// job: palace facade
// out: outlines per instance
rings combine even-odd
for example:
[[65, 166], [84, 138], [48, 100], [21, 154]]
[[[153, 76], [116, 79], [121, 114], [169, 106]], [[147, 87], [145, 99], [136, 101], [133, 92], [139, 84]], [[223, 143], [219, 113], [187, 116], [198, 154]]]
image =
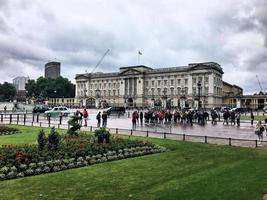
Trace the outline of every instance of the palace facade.
[[223, 71], [220, 65], [214, 62], [207, 62], [203, 63], [193, 63], [186, 66], [163, 68], [158, 68], [154, 69], [150, 67], [142, 65], [136, 66], [120, 67], [119, 72], [109, 73], [91, 73], [77, 74], [75, 78], [76, 80], [76, 98], [80, 105], [90, 107], [113, 106], [138, 107], [155, 107], [159, 106], [168, 107], [177, 107], [182, 108], [186, 107], [197, 108], [201, 107], [206, 108], [216, 107], [222, 105], [223, 85], [222, 76], [223, 78]]

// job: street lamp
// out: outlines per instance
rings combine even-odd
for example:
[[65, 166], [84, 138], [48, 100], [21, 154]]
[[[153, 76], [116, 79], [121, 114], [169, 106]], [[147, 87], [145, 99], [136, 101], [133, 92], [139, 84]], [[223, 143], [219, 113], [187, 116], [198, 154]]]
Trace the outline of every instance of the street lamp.
[[183, 86], [181, 89], [181, 95], [180, 100], [181, 100], [180, 104], [182, 105], [180, 105], [182, 110], [183, 109], [185, 108], [185, 100], [186, 98], [185, 93], [185, 89]]
[[168, 107], [167, 106], [167, 92], [166, 87], [163, 91], [163, 95], [162, 98], [164, 101], [164, 108]]
[[97, 98], [96, 105], [95, 103], [96, 108], [99, 108], [100, 106], [100, 91], [98, 88], [96, 91], [95, 89], [96, 100]]
[[86, 100], [87, 94], [86, 96], [87, 91], [85, 87], [84, 92], [84, 97], [83, 106], [86, 107]]
[[197, 84], [198, 90], [198, 109], [202, 108], [201, 107], [201, 103], [200, 99], [201, 93], [200, 95], [201, 89], [201, 85], [200, 80]]

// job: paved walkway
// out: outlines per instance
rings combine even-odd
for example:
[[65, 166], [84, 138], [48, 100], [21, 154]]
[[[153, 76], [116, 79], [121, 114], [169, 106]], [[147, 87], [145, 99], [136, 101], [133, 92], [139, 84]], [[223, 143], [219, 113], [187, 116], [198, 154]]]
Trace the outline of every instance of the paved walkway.
[[[197, 141], [204, 142], [203, 137], [208, 136], [209, 143], [211, 137], [220, 138], [226, 138], [220, 142], [217, 141], [213, 143], [222, 143], [227, 144], [229, 143], [228, 138], [236, 139], [236, 141], [241, 140], [252, 140], [249, 145], [237, 144], [239, 146], [255, 146], [255, 140], [257, 140], [257, 137], [254, 133], [255, 123], [253, 127], [248, 123], [241, 123], [241, 126], [239, 127], [232, 125], [223, 125], [222, 122], [218, 122], [216, 125], [212, 125], [210, 121], [206, 125], [202, 126], [195, 124], [192, 126], [188, 125], [176, 124], [151, 124], [137, 125], [136, 131], [133, 132], [133, 135], [139, 134], [140, 135], [145, 136], [145, 132], [148, 131], [150, 132], [150, 136], [159, 137], [163, 138], [163, 134], [156, 134], [152, 135], [152, 133], [161, 132], [172, 133], [172, 135], [168, 134], [167, 138], [173, 139], [177, 139], [181, 140], [183, 134], [187, 135], [196, 136], [190, 138], [187, 136], [187, 140], [193, 141]], [[119, 118], [116, 116], [112, 116], [108, 118], [107, 127], [115, 130], [116, 128], [123, 129], [132, 129], [132, 125], [131, 118], [124, 116]], [[88, 127], [86, 128], [83, 127], [84, 130], [88, 130], [90, 126], [96, 127], [97, 123], [96, 117], [97, 111], [90, 110], [89, 114]], [[39, 122], [43, 123], [42, 127], [43, 126], [47, 126], [48, 119], [40, 116]], [[51, 118], [51, 124], [59, 124], [59, 118]], [[67, 128], [67, 124], [68, 118], [63, 118], [62, 124], [66, 124], [60, 127]], [[32, 115], [27, 115], [27, 124], [31, 124], [32, 120]], [[267, 146], [267, 137], [265, 132], [264, 134], [264, 140], [265, 142], [260, 145]], [[4, 119], [5, 123], [9, 123], [9, 116], [7, 115]], [[21, 115], [19, 120], [22, 122], [23, 115]], [[15, 124], [16, 118], [14, 115], [13, 119]], [[34, 126], [38, 126], [38, 123], [34, 123]], [[129, 134], [129, 131], [125, 130], [124, 132]], [[197, 136], [199, 136], [199, 140], [196, 140]], [[36, 122], [36, 116], [35, 119]]]

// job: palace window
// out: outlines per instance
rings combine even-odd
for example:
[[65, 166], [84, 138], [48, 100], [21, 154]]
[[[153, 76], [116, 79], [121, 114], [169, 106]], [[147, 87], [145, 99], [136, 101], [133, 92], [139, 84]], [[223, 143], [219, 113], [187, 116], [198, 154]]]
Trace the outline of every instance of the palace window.
[[181, 83], [181, 79], [178, 79], [177, 82], [178, 85], [182, 84]]
[[209, 77], [205, 77], [205, 84], [209, 84]]
[[186, 86], [188, 83], [188, 79], [184, 79], [185, 83]]
[[197, 84], [196, 83], [196, 78], [193, 78], [193, 85]]
[[164, 80], [164, 86], [167, 86], [167, 80]]

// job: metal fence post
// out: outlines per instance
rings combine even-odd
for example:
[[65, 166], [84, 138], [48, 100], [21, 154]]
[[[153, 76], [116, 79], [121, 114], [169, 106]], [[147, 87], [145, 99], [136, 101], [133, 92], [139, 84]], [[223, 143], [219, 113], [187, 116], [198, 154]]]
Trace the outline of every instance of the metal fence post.
[[90, 126], [90, 132], [92, 132], [92, 126]]
[[12, 114], [10, 114], [10, 125], [12, 122]]
[[1, 114], [1, 122], [3, 122], [3, 114]]
[[185, 134], [183, 134], [183, 141], [185, 141]]
[[38, 124], [39, 121], [39, 113], [37, 113], [37, 115], [36, 120]]
[[17, 114], [17, 125], [19, 122], [19, 114]]
[[48, 116], [48, 122], [50, 128], [50, 116]]
[[258, 143], [256, 139], [255, 141], [255, 147], [257, 148], [258, 147]]
[[40, 126], [41, 128], [42, 124], [40, 121]]
[[26, 114], [24, 114], [24, 120], [23, 118], [24, 124], [25, 126], [26, 122]]
[[207, 136], [205, 136], [205, 142], [207, 145]]
[[132, 128], [130, 134], [132, 137], [133, 132]]
[[233, 145], [232, 144], [232, 140], [233, 139], [229, 138], [229, 146]]
[[60, 128], [60, 124], [58, 124], [58, 130]]
[[60, 126], [62, 123], [62, 115], [60, 115], [59, 122]]
[[35, 116], [33, 112], [32, 114], [32, 122], [34, 122], [35, 118]]
[[164, 139], [166, 139], [166, 132], [164, 132]]
[[118, 128], [116, 128], [116, 134], [118, 134]]

